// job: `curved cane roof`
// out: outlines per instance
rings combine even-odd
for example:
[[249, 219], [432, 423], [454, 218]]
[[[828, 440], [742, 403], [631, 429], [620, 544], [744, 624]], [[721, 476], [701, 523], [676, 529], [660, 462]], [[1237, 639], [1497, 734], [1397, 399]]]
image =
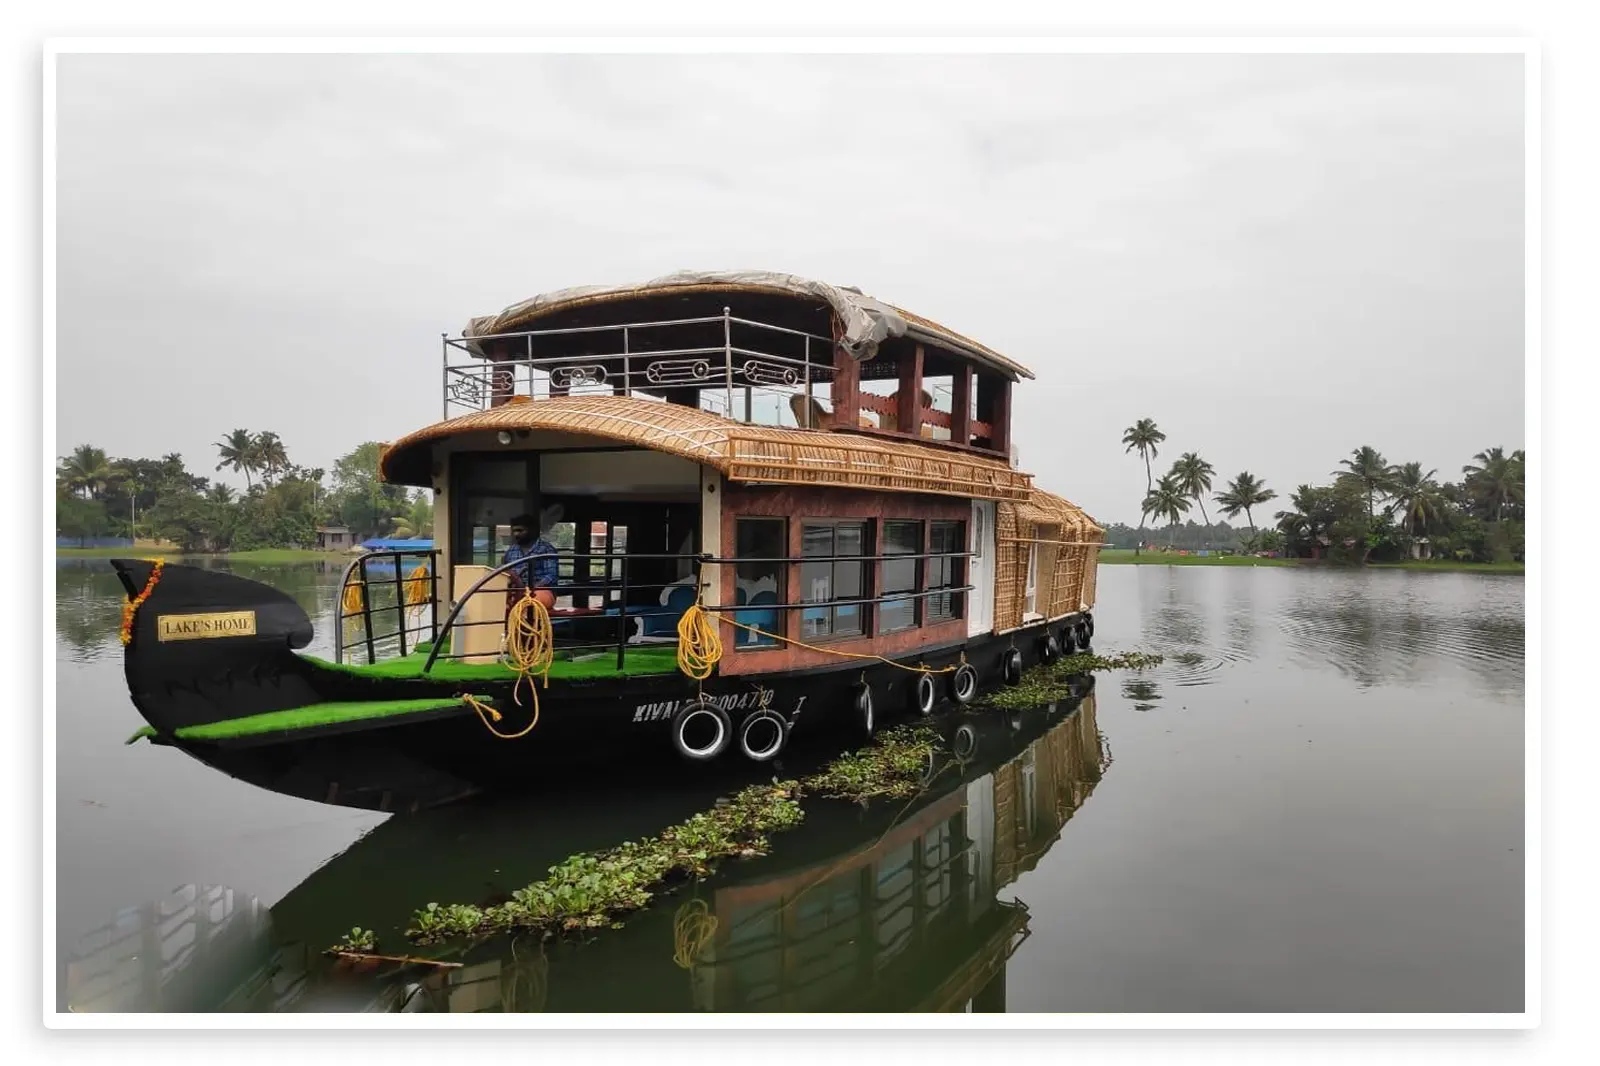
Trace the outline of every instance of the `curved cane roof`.
[[563, 312], [653, 298], [709, 293], [732, 295], [742, 293], [768, 294], [824, 302], [830, 306], [840, 326], [837, 340], [860, 359], [870, 358], [885, 338], [907, 336], [949, 349], [1015, 378], [1034, 378], [1029, 368], [958, 332], [922, 316], [868, 296], [855, 289], [781, 273], [761, 271], [730, 271], [708, 272], [683, 271], [637, 284], [621, 286], [584, 286], [539, 295], [509, 306], [497, 314], [473, 318], [462, 333], [465, 338], [479, 338], [531, 329], [535, 323]]
[[743, 424], [700, 409], [628, 396], [575, 396], [533, 401], [524, 400], [453, 418], [415, 431], [387, 446], [380, 457], [380, 477], [389, 482], [420, 486], [431, 485], [433, 443], [467, 434], [505, 430], [551, 431], [585, 435], [675, 455], [715, 468], [732, 480], [751, 483], [816, 485], [1024, 502], [1035, 496], [1030, 476], [997, 459], [910, 441], [884, 440], [843, 431], [791, 429]]

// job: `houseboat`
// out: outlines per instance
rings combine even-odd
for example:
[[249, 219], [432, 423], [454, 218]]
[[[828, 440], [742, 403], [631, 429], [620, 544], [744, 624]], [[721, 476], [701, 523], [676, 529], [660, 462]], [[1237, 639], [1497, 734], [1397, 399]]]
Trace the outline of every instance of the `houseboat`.
[[434, 492], [436, 522], [431, 548], [369, 552], [353, 561], [340, 591], [331, 658], [306, 653], [313, 625], [288, 595], [230, 574], [130, 559], [113, 561], [130, 598], [124, 622], [127, 679], [150, 738], [265, 788], [329, 803], [404, 811], [538, 778], [537, 767], [642, 750], [692, 763], [774, 760], [793, 740], [864, 741], [886, 720], [971, 702], [983, 687], [1018, 681], [1026, 667], [1090, 645], [1101, 526], [1018, 468], [1012, 440], [1013, 389], [1033, 375], [1022, 365], [946, 327], [848, 288], [772, 273], [683, 273], [628, 287], [573, 289], [535, 297], [442, 338], [442, 420], [395, 439], [380, 456], [382, 479]]

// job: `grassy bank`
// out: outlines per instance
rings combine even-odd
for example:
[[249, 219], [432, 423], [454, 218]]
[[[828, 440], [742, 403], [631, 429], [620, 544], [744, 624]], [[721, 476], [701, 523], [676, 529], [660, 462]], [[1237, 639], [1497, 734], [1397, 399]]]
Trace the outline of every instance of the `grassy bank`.
[[[1175, 553], [1145, 552], [1136, 556], [1132, 550], [1108, 549], [1101, 551], [1099, 561], [1104, 564], [1172, 565], [1191, 566], [1334, 566], [1334, 564], [1282, 558], [1271, 559], [1246, 556], [1215, 556], [1179, 555]], [[1525, 563], [1486, 563], [1449, 560], [1410, 560], [1402, 562], [1367, 564], [1367, 568], [1441, 572], [1474, 572], [1516, 574], [1525, 574]]]
[[[311, 549], [260, 549], [240, 552], [190, 554], [190, 558], [223, 558], [235, 561], [261, 563], [282, 563], [323, 560], [340, 560], [350, 558], [346, 553]], [[64, 558], [140, 558], [153, 557], [176, 558], [184, 555], [177, 548], [140, 546], [136, 548], [56, 548], [56, 556]]]

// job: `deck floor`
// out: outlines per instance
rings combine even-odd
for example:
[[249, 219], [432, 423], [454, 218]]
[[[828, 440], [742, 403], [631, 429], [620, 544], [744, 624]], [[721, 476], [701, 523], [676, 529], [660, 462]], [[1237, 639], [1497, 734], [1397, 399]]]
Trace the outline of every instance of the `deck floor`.
[[[406, 656], [383, 660], [373, 664], [335, 663], [312, 656], [303, 656], [320, 667], [376, 678], [415, 679], [425, 677], [446, 681], [506, 680], [515, 677], [515, 672], [504, 663], [463, 663], [441, 657], [427, 675], [422, 674], [430, 650], [425, 644]], [[669, 674], [677, 670], [675, 644], [633, 646], [626, 648], [622, 670], [618, 671], [615, 650], [610, 650], [580, 659], [563, 659], [559, 648], [549, 671], [549, 680], [577, 680]]]

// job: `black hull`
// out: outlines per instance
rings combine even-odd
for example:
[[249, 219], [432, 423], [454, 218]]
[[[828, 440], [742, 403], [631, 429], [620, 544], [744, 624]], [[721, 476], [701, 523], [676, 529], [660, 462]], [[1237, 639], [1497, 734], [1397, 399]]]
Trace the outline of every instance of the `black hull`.
[[[519, 740], [497, 738], [471, 708], [461, 702], [434, 710], [215, 740], [183, 739], [181, 729], [325, 703], [459, 698], [465, 693], [492, 700], [505, 716], [496, 729], [515, 733], [531, 720], [528, 686], [515, 693], [511, 680], [455, 682], [416, 678], [379, 678], [328, 667], [293, 650], [310, 642], [311, 624], [297, 605], [270, 587], [215, 572], [170, 565], [136, 619], [125, 667], [133, 702], [155, 731], [155, 743], [172, 746], [224, 773], [259, 787], [319, 802], [383, 811], [415, 811], [491, 791], [557, 786], [571, 775], [625, 760], [642, 778], [720, 775], [731, 779], [771, 777], [774, 766], [744, 759], [734, 745], [711, 762], [693, 763], [679, 755], [672, 741], [673, 714], [692, 699], [708, 699], [725, 709], [733, 725], [758, 708], [774, 709], [789, 723], [782, 763], [802, 762], [863, 743], [870, 737], [856, 703], [862, 685], [871, 690], [876, 729], [914, 718], [916, 674], [882, 662], [841, 660], [841, 666], [749, 677], [712, 677], [699, 685], [680, 674], [553, 682], [538, 689], [538, 724]], [[976, 669], [980, 691], [1002, 684], [1004, 658], [1014, 647], [1026, 668], [1042, 660], [1046, 636], [1085, 620], [1077, 615], [1009, 633], [908, 653], [901, 661], [939, 668], [965, 660]], [[251, 636], [162, 642], [157, 635], [157, 618], [179, 612], [222, 612], [249, 608], [257, 612], [257, 632]], [[114, 564], [133, 596], [144, 586], [151, 564], [117, 559]], [[937, 675], [935, 718], [954, 707], [947, 675]]]

